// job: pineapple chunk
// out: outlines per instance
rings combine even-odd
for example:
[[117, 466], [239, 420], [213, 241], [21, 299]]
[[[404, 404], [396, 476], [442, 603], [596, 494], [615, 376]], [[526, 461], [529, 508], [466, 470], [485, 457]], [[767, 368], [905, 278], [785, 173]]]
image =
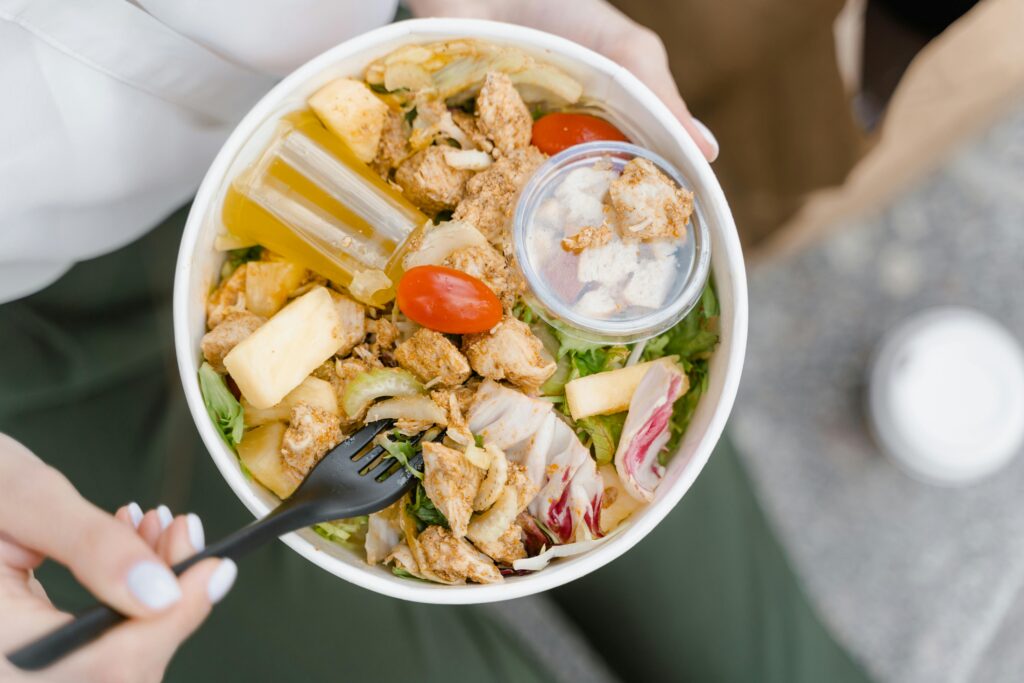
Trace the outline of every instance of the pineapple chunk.
[[595, 415], [607, 415], [627, 410], [635, 390], [650, 366], [656, 363], [665, 363], [678, 372], [683, 372], [676, 363], [676, 356], [668, 356], [660, 359], [607, 372], [603, 372], [575, 379], [565, 384], [565, 394], [572, 418], [576, 420]]
[[285, 396], [303, 382], [310, 373], [338, 351], [345, 339], [337, 309], [327, 289], [319, 286], [293, 301], [230, 351], [224, 359], [224, 365], [238, 386], [244, 398], [257, 409], [267, 409], [282, 401]]
[[256, 428], [246, 433], [236, 448], [241, 461], [257, 481], [282, 499], [286, 499], [301, 483], [302, 477], [285, 463], [280, 452], [281, 443], [286, 427], [282, 422], [274, 422]]
[[268, 318], [281, 309], [287, 301], [288, 295], [298, 287], [306, 277], [306, 268], [287, 261], [261, 261], [249, 263], [246, 277], [245, 294], [246, 307], [252, 312]]
[[598, 468], [598, 472], [602, 480], [603, 490], [602, 508], [600, 518], [600, 529], [603, 534], [607, 534], [618, 526], [643, 504], [627, 492], [622, 483], [613, 464], [607, 464]]
[[241, 403], [243, 408], [244, 422], [247, 428], [261, 425], [277, 421], [288, 421], [292, 408], [300, 403], [325, 410], [333, 415], [339, 415], [337, 396], [332, 385], [328, 382], [317, 377], [309, 376], [301, 384], [285, 396], [280, 403], [266, 409], [257, 409], [243, 397]]
[[388, 109], [387, 105], [373, 94], [363, 81], [346, 78], [339, 78], [327, 84], [309, 98], [308, 103], [323, 124], [333, 133], [342, 139], [359, 159], [369, 164], [376, 156]]

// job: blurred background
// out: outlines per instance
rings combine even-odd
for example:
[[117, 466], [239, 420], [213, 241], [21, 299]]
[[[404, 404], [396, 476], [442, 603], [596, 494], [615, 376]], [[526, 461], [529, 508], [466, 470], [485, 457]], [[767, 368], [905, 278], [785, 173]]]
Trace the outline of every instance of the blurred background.
[[[690, 565], [703, 566], [701, 552], [759, 566], [699, 608], [710, 614], [745, 603], [746, 626], [733, 629], [728, 618], [707, 617], [705, 629], [732, 642], [733, 662], [711, 661], [688, 670], [687, 680], [1017, 681], [1024, 679], [1024, 512], [1019, 493], [1024, 486], [1021, 342], [1024, 324], [1024, 4], [1010, 0], [912, 2], [908, 0], [673, 2], [618, 0], [616, 5], [659, 33], [668, 46], [673, 71], [691, 110], [713, 130], [723, 150], [714, 167], [732, 207], [750, 265], [750, 340], [745, 372], [727, 443], [693, 491], [730, 500], [703, 510], [703, 521], [739, 517], [748, 492], [765, 526], [715, 524], [718, 535], [691, 549]], [[791, 590], [790, 573], [812, 616], [804, 619], [769, 594]], [[726, 557], [719, 544], [757, 544], [766, 537], [778, 545], [782, 560], [749, 546]], [[710, 565], [686, 577], [711, 586], [720, 577]], [[741, 475], [720, 474], [731, 457]], [[683, 633], [712, 649], [716, 639]]]

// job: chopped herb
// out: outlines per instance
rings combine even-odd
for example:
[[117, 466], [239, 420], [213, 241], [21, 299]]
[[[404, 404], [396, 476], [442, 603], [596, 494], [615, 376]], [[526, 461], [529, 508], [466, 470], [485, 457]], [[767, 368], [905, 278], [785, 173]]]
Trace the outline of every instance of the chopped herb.
[[410, 89], [407, 88], [398, 88], [394, 90], [388, 90], [384, 84], [385, 83], [370, 83], [369, 87], [372, 91], [378, 94], [393, 94], [406, 92]]
[[434, 224], [437, 225], [443, 222], [451, 220], [453, 216], [453, 211], [446, 209], [440, 211], [434, 216], [433, 221]]
[[513, 316], [517, 318], [528, 325], [533, 324], [538, 318], [535, 312], [531, 309], [529, 305], [520, 300], [516, 304], [512, 309]]
[[247, 262], [258, 260], [262, 257], [262, 247], [258, 245], [250, 247], [246, 247], [227, 251], [227, 257], [221, 270], [221, 279], [229, 277], [238, 267]]
[[439, 511], [427, 495], [422, 483], [418, 483], [414, 496], [413, 502], [407, 505], [407, 509], [416, 519], [418, 531], [422, 531], [427, 527], [433, 525], [438, 525], [448, 529], [448, 522], [444, 515]]
[[421, 447], [418, 443], [411, 443], [408, 438], [401, 434], [396, 430], [392, 430], [389, 434], [378, 440], [378, 442], [389, 454], [385, 457], [393, 458], [399, 462], [408, 472], [418, 479], [422, 480], [423, 473], [410, 464], [410, 460], [414, 457]]
[[461, 143], [457, 140], [453, 138], [446, 138], [445, 143], [449, 146], [461, 149]]
[[474, 114], [476, 109], [476, 102], [475, 98], [471, 98], [458, 103], [454, 105], [453, 104], [454, 108], [459, 109], [469, 114]]
[[242, 440], [244, 429], [243, 409], [241, 405], [228, 388], [222, 376], [217, 373], [209, 363], [204, 362], [200, 368], [198, 375], [200, 388], [208, 414], [229, 446], [233, 448]]
[[536, 121], [543, 117], [547, 113], [540, 104], [536, 104], [531, 112], [531, 116], [534, 121]]
[[416, 107], [412, 107], [405, 115], [405, 121], [411, 125], [415, 120], [417, 116], [417, 111]]
[[474, 435], [474, 441], [476, 446], [482, 448], [484, 445], [484, 439], [482, 435]]

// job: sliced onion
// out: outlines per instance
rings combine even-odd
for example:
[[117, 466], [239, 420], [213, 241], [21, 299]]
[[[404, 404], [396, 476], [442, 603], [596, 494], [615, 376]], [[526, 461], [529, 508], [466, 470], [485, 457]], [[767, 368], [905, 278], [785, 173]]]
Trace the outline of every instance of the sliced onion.
[[452, 148], [444, 151], [444, 159], [448, 166], [456, 169], [476, 171], [480, 171], [489, 167], [493, 161], [492, 157], [487, 153], [481, 150], [459, 149]]
[[406, 255], [403, 263], [405, 270], [424, 265], [439, 265], [453, 252], [462, 248], [476, 246], [488, 246], [489, 244], [480, 231], [470, 223], [465, 221], [448, 221], [424, 232], [420, 245], [415, 251]]
[[371, 422], [383, 419], [401, 419], [428, 422], [443, 425], [447, 424], [446, 412], [428, 397], [421, 395], [415, 395], [388, 399], [375, 404], [370, 408], [366, 416], [366, 421]]

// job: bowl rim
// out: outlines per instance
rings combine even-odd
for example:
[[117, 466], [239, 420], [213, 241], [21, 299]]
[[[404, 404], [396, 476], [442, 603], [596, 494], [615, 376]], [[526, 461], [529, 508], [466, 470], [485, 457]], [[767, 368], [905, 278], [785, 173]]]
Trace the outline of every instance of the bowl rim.
[[722, 393], [687, 465], [669, 490], [648, 505], [648, 509], [608, 542], [567, 562], [551, 564], [543, 571], [496, 584], [445, 586], [398, 579], [371, 568], [350, 565], [324, 552], [296, 532], [281, 537], [285, 544], [309, 561], [355, 585], [398, 599], [435, 604], [476, 604], [513, 599], [549, 590], [585, 575], [624, 554], [659, 524], [683, 497], [706, 464], [723, 431], [736, 397], [746, 349], [748, 314], [746, 275], [738, 234], [727, 201], [707, 161], [668, 107], [632, 73], [605, 57], [567, 39], [523, 26], [475, 19], [426, 18], [396, 22], [354, 37], [316, 56], [281, 80], [251, 108], [229, 135], [207, 171], [194, 198], [181, 239], [173, 289], [173, 317], [175, 352], [187, 405], [206, 448], [228, 486], [255, 517], [265, 516], [269, 508], [242, 473], [236, 458], [211, 424], [202, 400], [195, 372], [198, 356], [192, 340], [189, 318], [193, 258], [208, 208], [216, 199], [220, 184], [243, 144], [289, 94], [340, 60], [415, 35], [417, 40], [439, 40], [466, 37], [522, 45], [530, 50], [551, 52], [566, 60], [581, 62], [617, 82], [670, 133], [695, 168], [694, 186], [707, 193], [709, 212], [717, 209], [720, 237], [733, 292], [731, 345], [716, 352], [728, 354], [718, 362], [724, 373]]

